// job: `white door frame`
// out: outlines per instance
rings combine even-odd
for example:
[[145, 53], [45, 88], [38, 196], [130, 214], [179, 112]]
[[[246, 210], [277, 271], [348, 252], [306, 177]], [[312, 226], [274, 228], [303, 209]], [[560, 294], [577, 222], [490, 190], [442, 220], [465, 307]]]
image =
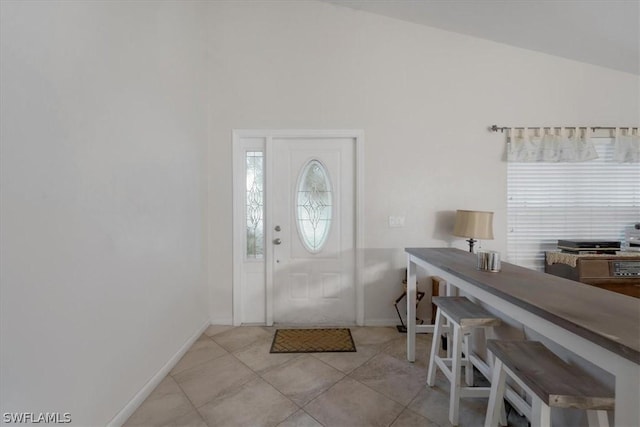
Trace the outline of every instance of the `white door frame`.
[[[355, 142], [355, 243], [355, 269], [354, 273], [356, 300], [356, 324], [362, 326], [364, 322], [364, 289], [363, 285], [364, 269], [364, 258], [363, 254], [364, 240], [364, 130], [232, 130], [233, 150], [233, 325], [240, 325], [242, 320], [241, 315], [242, 298], [241, 271], [243, 260], [243, 239], [245, 235], [244, 206], [244, 160], [241, 139], [246, 138], [263, 138], [265, 142], [265, 170], [270, 170], [272, 163], [271, 151], [272, 147], [271, 141], [275, 138], [281, 139], [292, 138], [352, 138]], [[265, 228], [264, 232], [266, 273], [265, 280], [266, 292], [265, 311], [266, 315], [265, 324], [269, 326], [273, 325], [273, 266], [271, 262], [273, 258], [273, 245], [269, 244], [273, 238], [273, 231], [269, 225], [271, 214], [268, 201], [265, 205]], [[272, 193], [271, 183], [265, 179], [265, 201]]]

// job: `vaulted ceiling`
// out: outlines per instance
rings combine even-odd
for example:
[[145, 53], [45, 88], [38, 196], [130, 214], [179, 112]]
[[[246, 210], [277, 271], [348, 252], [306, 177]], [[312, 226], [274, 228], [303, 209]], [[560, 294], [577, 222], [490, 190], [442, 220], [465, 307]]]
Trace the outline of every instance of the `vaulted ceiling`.
[[374, 13], [398, 19], [482, 38], [570, 59], [640, 75], [640, 0], [322, 0], [337, 5]]

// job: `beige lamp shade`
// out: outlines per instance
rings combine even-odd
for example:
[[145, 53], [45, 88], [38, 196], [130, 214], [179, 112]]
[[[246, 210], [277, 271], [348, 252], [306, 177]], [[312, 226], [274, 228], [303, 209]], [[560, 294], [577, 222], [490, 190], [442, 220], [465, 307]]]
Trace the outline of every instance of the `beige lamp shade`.
[[453, 235], [475, 239], [494, 239], [492, 226], [493, 222], [493, 212], [481, 211], [457, 210], [456, 213]]

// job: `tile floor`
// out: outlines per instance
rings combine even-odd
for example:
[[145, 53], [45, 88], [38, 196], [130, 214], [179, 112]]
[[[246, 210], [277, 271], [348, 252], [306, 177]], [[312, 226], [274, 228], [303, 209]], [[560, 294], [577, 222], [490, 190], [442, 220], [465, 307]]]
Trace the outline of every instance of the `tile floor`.
[[[270, 354], [269, 349], [276, 328], [253, 326], [210, 326], [194, 344], [169, 374], [126, 422], [124, 426], [190, 426], [194, 427], [233, 426], [277, 426], [284, 427], [343, 426], [347, 427], [370, 426], [448, 426], [448, 382], [440, 373], [435, 388], [426, 387], [426, 374], [431, 335], [419, 334], [417, 340], [416, 363], [406, 361], [406, 336], [392, 327], [350, 327], [358, 352], [347, 353]], [[487, 399], [462, 399], [460, 409], [460, 426], [479, 426], [483, 424]]]

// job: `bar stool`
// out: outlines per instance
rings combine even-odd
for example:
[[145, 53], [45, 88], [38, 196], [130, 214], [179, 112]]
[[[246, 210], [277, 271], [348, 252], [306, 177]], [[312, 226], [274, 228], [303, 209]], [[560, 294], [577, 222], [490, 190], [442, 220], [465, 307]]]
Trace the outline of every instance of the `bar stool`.
[[498, 417], [502, 412], [506, 375], [511, 378], [531, 396], [531, 406], [525, 409], [530, 413], [526, 414], [533, 427], [551, 426], [550, 407], [586, 409], [589, 426], [608, 426], [607, 410], [614, 410], [614, 396], [612, 392], [561, 359], [545, 347], [542, 343], [535, 341], [506, 341], [488, 340], [487, 349], [495, 355], [495, 361], [489, 401], [484, 427], [494, 427], [498, 425]]
[[[481, 307], [475, 304], [465, 297], [435, 297], [431, 300], [437, 307], [435, 323], [427, 379], [427, 383], [431, 388], [435, 382], [436, 368], [440, 368], [450, 382], [450, 393], [449, 420], [453, 426], [458, 425], [459, 413], [459, 401], [461, 397], [489, 397], [490, 387], [473, 387], [473, 364], [480, 360], [470, 351], [469, 336], [473, 329], [492, 327], [501, 324], [501, 320]], [[449, 326], [449, 333], [453, 332], [453, 346], [451, 356], [443, 358], [438, 355], [438, 337], [445, 331], [444, 322], [445, 318]], [[465, 369], [465, 379], [466, 387], [461, 386], [461, 367], [464, 363]]]

